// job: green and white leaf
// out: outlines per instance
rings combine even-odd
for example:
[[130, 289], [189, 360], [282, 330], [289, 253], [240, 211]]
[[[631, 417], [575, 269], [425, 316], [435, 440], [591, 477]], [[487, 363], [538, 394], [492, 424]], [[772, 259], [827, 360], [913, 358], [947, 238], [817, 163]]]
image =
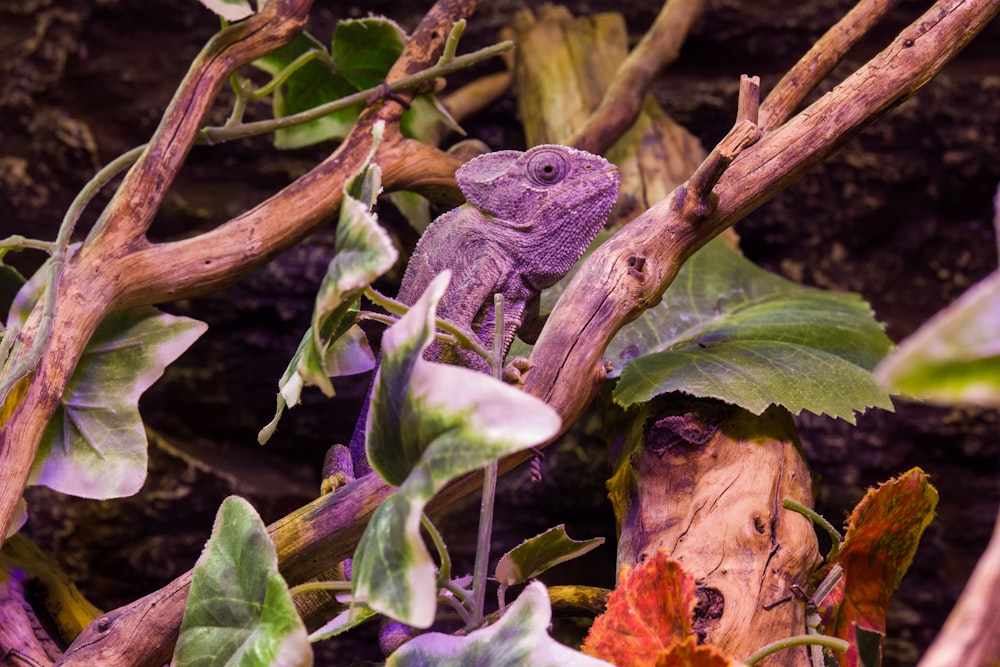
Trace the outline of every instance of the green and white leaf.
[[381, 137], [382, 125], [375, 129], [372, 149], [364, 166], [345, 186], [335, 238], [335, 253], [316, 297], [311, 326], [307, 331], [280, 380], [275, 417], [258, 433], [258, 441], [263, 444], [272, 436], [285, 408], [298, 405], [302, 388], [307, 385], [318, 386], [327, 397], [335, 394], [330, 377], [360, 373], [375, 367], [375, 357], [362, 330], [356, 324], [360, 294], [369, 284], [392, 267], [399, 255], [389, 236], [381, 227], [371, 209], [381, 189], [380, 168], [370, 162]]
[[165, 314], [150, 306], [112, 313], [100, 324], [83, 353], [54, 414], [44, 433], [31, 473], [31, 483], [44, 485], [63, 493], [87, 498], [104, 499], [132, 495], [140, 489], [146, 476], [147, 439], [138, 408], [139, 398], [163, 373], [166, 366], [174, 361], [204, 333], [208, 325], [192, 319]]
[[718, 238], [689, 259], [659, 304], [620, 331], [606, 351], [613, 375], [622, 375], [614, 392], [615, 401], [625, 406], [647, 401], [665, 392], [678, 391], [735, 403], [759, 415], [774, 403], [796, 414], [803, 410], [842, 418], [854, 424], [854, 413], [872, 406], [892, 410], [890, 398], [875, 384], [871, 372], [892, 346], [867, 304], [857, 294], [832, 292], [801, 286], [762, 270]]
[[353, 599], [413, 627], [427, 627], [433, 621], [438, 595], [433, 563], [418, 530], [425, 503], [452, 479], [480, 468], [495, 459], [544, 442], [558, 433], [562, 422], [557, 414], [543, 402], [485, 374], [459, 367], [426, 362], [421, 355], [434, 337], [436, 305], [450, 280], [449, 271], [435, 277], [416, 304], [383, 337], [382, 358], [367, 419], [367, 454], [374, 471], [399, 490], [375, 512], [356, 551], [352, 565]]
[[954, 303], [937, 314], [901, 343], [876, 369], [875, 377], [884, 389], [937, 403], [954, 404], [974, 404], [992, 408], [1000, 407], [1000, 270], [973, 286]]
[[470, 665], [497, 667], [528, 665], [540, 667], [608, 667], [610, 663], [591, 657], [567, 647], [550, 637], [547, 631], [552, 616], [546, 589], [540, 582], [533, 582], [527, 586], [515, 602], [508, 607], [499, 621], [462, 637], [439, 633], [422, 634], [406, 643], [390, 656], [386, 663], [386, 667], [408, 667], [428, 665], [455, 667]]
[[496, 578], [499, 583], [509, 586], [525, 582], [536, 577], [556, 565], [586, 554], [604, 543], [604, 538], [594, 538], [589, 540], [579, 541], [569, 538], [563, 525], [559, 525], [525, 541], [501, 557], [496, 568]]
[[276, 552], [262, 520], [246, 500], [233, 496], [224, 501], [217, 515], [210, 539], [194, 568], [190, 590], [172, 664], [178, 667], [218, 667], [249, 666], [309, 667], [314, 659], [305, 628], [296, 610], [286, 584], [279, 572]]
[[[401, 53], [406, 41], [406, 35], [398, 25], [383, 16], [340, 21], [336, 26], [329, 52], [320, 41], [304, 33], [299, 35], [289, 44], [255, 61], [254, 65], [274, 76], [283, 70], [297, 58], [311, 50], [318, 49], [326, 53], [326, 57], [314, 59], [298, 69], [279, 87], [273, 98], [273, 113], [275, 118], [296, 114], [379, 86]], [[329, 140], [341, 140], [346, 136], [364, 107], [364, 101], [309, 122], [278, 130], [275, 135], [275, 146], [284, 149], [298, 148]], [[435, 122], [455, 123], [430, 96], [422, 96], [415, 99], [401, 119], [401, 128], [406, 136], [424, 140], [432, 138]]]
[[337, 636], [363, 624], [379, 615], [374, 611], [361, 606], [355, 605], [339, 613], [332, 619], [309, 635], [309, 642], [316, 642]]
[[253, 15], [255, 11], [248, 0], [199, 0], [203, 5], [222, 18], [230, 22], [240, 21]]

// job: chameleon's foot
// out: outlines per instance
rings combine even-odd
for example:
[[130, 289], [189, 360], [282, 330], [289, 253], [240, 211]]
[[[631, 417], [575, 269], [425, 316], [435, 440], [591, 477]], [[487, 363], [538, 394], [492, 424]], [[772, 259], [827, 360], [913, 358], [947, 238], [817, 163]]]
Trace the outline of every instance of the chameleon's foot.
[[524, 384], [524, 375], [531, 369], [533, 365], [530, 360], [524, 357], [516, 357], [504, 368], [502, 376], [504, 382], [519, 386]]
[[323, 467], [323, 479], [321, 483], [321, 495], [332, 493], [353, 481], [354, 477], [352, 459], [350, 451], [345, 445], [335, 444], [330, 448], [325, 456]]

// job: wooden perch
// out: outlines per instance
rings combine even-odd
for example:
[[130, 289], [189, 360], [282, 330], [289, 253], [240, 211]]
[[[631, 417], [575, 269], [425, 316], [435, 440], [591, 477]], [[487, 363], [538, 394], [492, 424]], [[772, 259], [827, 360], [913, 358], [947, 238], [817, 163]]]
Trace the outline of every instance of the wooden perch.
[[[584, 412], [606, 377], [600, 356], [613, 334], [659, 299], [685, 259], [709, 240], [784, 188], [846, 140], [923, 86], [1000, 11], [1000, 0], [941, 0], [904, 31], [889, 46], [830, 93], [738, 155], [722, 173], [713, 190], [718, 204], [699, 220], [689, 219], [676, 205], [676, 193], [636, 219], [591, 256], [573, 280], [546, 325], [532, 355], [534, 367], [527, 377], [526, 390], [550, 403], [561, 414], [566, 429]], [[185, 270], [198, 269], [198, 276], [176, 290], [165, 283], [182, 277], [164, 274], [140, 287], [125, 286], [131, 271], [153, 271], [153, 247], [134, 234], [125, 245], [88, 251], [90, 261], [103, 260], [96, 267], [80, 261], [64, 275], [56, 334], [22, 404], [0, 433], [3, 502], [18, 498], [38, 440], [80, 350], [100, 316], [87, 316], [88, 307], [103, 315], [112, 304], [146, 303], [207, 290], [232, 280], [236, 257], [254, 266], [303, 236], [338, 195], [320, 195], [320, 189], [335, 189], [338, 177], [315, 171], [286, 189], [290, 202], [302, 196], [306, 210], [281, 224], [301, 227], [298, 233], [272, 229], [262, 214], [252, 211], [200, 239], [215, 253], [191, 241], [164, 245], [173, 249], [158, 260], [186, 261]], [[350, 554], [374, 507], [391, 490], [371, 475], [313, 502], [271, 526], [286, 580], [293, 584], [308, 580]], [[58, 664], [161, 665], [168, 658], [182, 615], [190, 575], [183, 575], [165, 588], [101, 618], [82, 634]], [[419, 68], [422, 49], [440, 48], [453, 20], [471, 11], [473, 2], [441, 2], [430, 11], [401, 58], [399, 68]], [[334, 161], [339, 169], [350, 169], [373, 121], [392, 114], [393, 102], [367, 111], [340, 150], [316, 170]], [[431, 510], [477, 488], [479, 475], [469, 475], [435, 498]], [[382, 165], [397, 183], [416, 178], [406, 167]], [[526, 458], [527, 454], [504, 459], [500, 467], [506, 471]], [[87, 280], [97, 280], [97, 304], [84, 290]], [[73, 316], [90, 317], [84, 326], [72, 325]], [[1, 516], [6, 527], [12, 508], [5, 505]], [[227, 257], [228, 269], [216, 262], [219, 255]], [[399, 146], [401, 139], [393, 136], [386, 146]], [[132, 202], [142, 204], [134, 191]]]

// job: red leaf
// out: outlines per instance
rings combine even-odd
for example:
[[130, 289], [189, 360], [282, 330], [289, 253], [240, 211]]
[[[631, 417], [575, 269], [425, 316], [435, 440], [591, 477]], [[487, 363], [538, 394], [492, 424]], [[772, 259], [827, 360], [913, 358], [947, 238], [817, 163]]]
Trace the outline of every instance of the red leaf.
[[696, 637], [691, 636], [686, 641], [676, 644], [659, 655], [655, 667], [737, 667], [743, 664], [728, 658], [714, 647], [709, 645], [697, 646]]
[[662, 552], [631, 570], [626, 566], [621, 569], [618, 588], [609, 596], [606, 612], [596, 619], [583, 646], [583, 652], [621, 666], [654, 666], [663, 650], [692, 637], [691, 621], [695, 604], [695, 586], [693, 577], [684, 572], [676, 561], [670, 560]]
[[849, 641], [851, 646], [847, 653], [836, 653], [840, 667], [855, 667], [859, 665], [858, 630], [885, 635], [885, 612], [892, 595], [911, 563], [922, 533], [933, 518], [938, 496], [923, 470], [914, 468], [903, 475], [870, 490], [856, 507], [850, 517], [843, 545], [834, 562], [843, 567], [843, 578], [822, 603], [820, 610], [826, 633]]

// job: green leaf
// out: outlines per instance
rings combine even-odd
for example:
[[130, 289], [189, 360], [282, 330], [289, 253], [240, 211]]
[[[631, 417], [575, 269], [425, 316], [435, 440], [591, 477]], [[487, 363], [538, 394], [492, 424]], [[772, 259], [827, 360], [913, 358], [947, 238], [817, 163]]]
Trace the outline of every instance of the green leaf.
[[[384, 81], [406, 43], [406, 35], [397, 24], [383, 17], [368, 17], [363, 19], [339, 21], [334, 33], [329, 53], [320, 41], [304, 33], [299, 35], [289, 44], [255, 61], [254, 65], [274, 76], [283, 70], [297, 58], [311, 50], [322, 50], [328, 58], [310, 61], [295, 71], [279, 88], [274, 95], [273, 112], [275, 118], [291, 115], [377, 87]], [[364, 107], [364, 103], [359, 103], [309, 122], [278, 130], [275, 135], [275, 146], [282, 149], [299, 148], [327, 140], [340, 140], [346, 136]], [[436, 136], [436, 123], [443, 122], [454, 128], [456, 124], [432, 96], [418, 96], [401, 118], [400, 126], [405, 136], [426, 140]]]
[[[340, 99], [355, 93], [359, 90], [342, 76], [338, 76], [322, 59], [314, 59], [296, 70], [275, 92], [273, 98], [273, 116], [279, 118], [308, 110], [325, 103]], [[275, 146], [280, 149], [292, 149], [310, 145], [330, 139], [343, 139], [353, 126], [355, 121], [363, 108], [363, 104], [357, 104], [309, 122], [278, 130], [275, 134]], [[253, 64], [272, 75], [277, 75], [296, 59], [311, 50], [317, 49], [325, 53], [327, 48], [319, 41], [307, 33], [300, 33], [288, 44], [256, 60]]]
[[370, 162], [382, 135], [380, 126], [375, 132], [372, 149], [364, 166], [345, 186], [335, 239], [335, 253], [316, 297], [311, 326], [305, 334], [280, 380], [275, 417], [258, 433], [258, 440], [262, 445], [272, 436], [286, 406], [298, 405], [302, 388], [307, 385], [318, 386], [328, 397], [335, 394], [330, 377], [366, 372], [375, 366], [375, 357], [362, 330], [356, 324], [360, 294], [373, 281], [392, 267], [399, 255], [389, 236], [381, 227], [371, 209], [381, 189], [380, 169]]
[[304, 625], [297, 613], [286, 584], [278, 571], [277, 555], [263, 522], [247, 501], [235, 496], [226, 499], [218, 512], [211, 536], [193, 571], [192, 581], [173, 661], [177, 667], [270, 666], [295, 667], [312, 665], [313, 658]]
[[102, 499], [132, 495], [141, 487], [146, 475], [147, 439], [138, 408], [138, 401], [143, 392], [162, 375], [165, 367], [176, 359], [208, 328], [206, 324], [192, 319], [164, 314], [150, 306], [112, 313], [100, 324], [83, 353], [41, 441], [31, 473], [31, 483], [44, 485], [63, 493], [89, 498]]
[[247, 0], [199, 0], [203, 5], [225, 20], [231, 22], [239, 21], [253, 15], [255, 11]]
[[501, 557], [496, 568], [496, 578], [499, 583], [510, 586], [524, 582], [536, 577], [549, 568], [587, 553], [604, 543], [603, 537], [582, 541], [571, 540], [566, 533], [564, 525], [559, 525], [525, 541]]
[[970, 403], [987, 407], [1000, 407], [1000, 270], [973, 286], [954, 303], [937, 314], [903, 342], [876, 368], [875, 377], [883, 389], [934, 402], [952, 404]]
[[460, 637], [439, 633], [422, 634], [406, 643], [390, 656], [386, 663], [386, 667], [404, 667], [430, 665], [446, 666], [485, 665], [492, 667], [530, 665], [541, 667], [562, 667], [569, 665], [584, 667], [607, 667], [610, 663], [587, 656], [559, 643], [546, 633], [551, 619], [551, 611], [545, 587], [541, 583], [535, 582], [528, 585], [518, 598], [495, 624], [477, 630], [464, 637]]
[[308, 636], [311, 643], [340, 635], [378, 616], [375, 611], [359, 606], [354, 606], [341, 612], [329, 621]]
[[7, 265], [0, 264], [0, 316], [5, 317], [10, 310], [15, 297], [25, 283], [25, 278], [14, 268]]
[[356, 551], [352, 567], [353, 600], [415, 627], [427, 627], [433, 620], [436, 603], [436, 582], [432, 561], [418, 530], [425, 503], [452, 479], [480, 468], [496, 458], [542, 443], [557, 434], [562, 423], [558, 415], [542, 401], [477, 371], [425, 361], [421, 355], [434, 337], [435, 308], [450, 279], [449, 271], [437, 276], [405, 316], [383, 335], [382, 359], [374, 384], [375, 388], [367, 418], [366, 445], [370, 464], [381, 477], [399, 489], [374, 514]]
[[402, 52], [406, 42], [405, 32], [393, 21], [384, 17], [368, 17], [363, 19], [339, 21], [333, 35], [331, 47], [331, 56], [336, 66], [337, 73], [342, 76], [359, 91], [379, 85]]
[[611, 375], [622, 374], [613, 396], [624, 407], [673, 391], [720, 399], [760, 414], [774, 403], [796, 414], [803, 410], [840, 417], [854, 424], [854, 413], [870, 407], [892, 408], [888, 395], [878, 388], [870, 372], [892, 345], [866, 303], [856, 294], [829, 292], [796, 284], [758, 268], [719, 239], [708, 244], [685, 264], [660, 304], [620, 331], [605, 352], [613, 368]]

